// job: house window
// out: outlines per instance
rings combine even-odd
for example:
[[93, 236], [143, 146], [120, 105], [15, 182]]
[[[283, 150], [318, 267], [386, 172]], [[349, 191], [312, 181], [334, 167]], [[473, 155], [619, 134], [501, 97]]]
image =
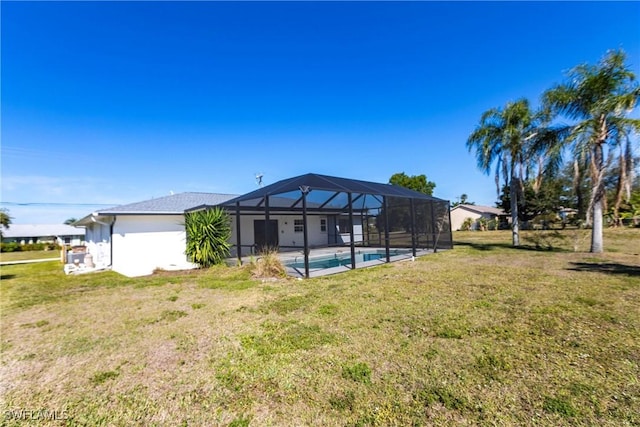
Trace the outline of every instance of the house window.
[[348, 218], [340, 218], [338, 222], [339, 232], [340, 233], [349, 233], [349, 229], [350, 229], [349, 225], [349, 221]]
[[294, 222], [294, 232], [299, 233], [303, 232], [304, 230], [304, 224], [302, 219], [295, 219]]
[[326, 219], [320, 219], [320, 231], [322, 232], [326, 232], [327, 230], [327, 226]]

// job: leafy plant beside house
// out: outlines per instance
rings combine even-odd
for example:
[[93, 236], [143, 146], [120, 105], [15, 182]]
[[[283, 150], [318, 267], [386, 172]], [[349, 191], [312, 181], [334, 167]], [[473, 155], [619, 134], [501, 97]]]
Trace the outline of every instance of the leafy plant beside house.
[[461, 226], [461, 231], [470, 231], [474, 222], [473, 218], [468, 217], [466, 218], [465, 218]]
[[231, 232], [230, 219], [227, 213], [221, 207], [205, 210], [192, 212], [185, 214], [185, 228], [187, 237], [186, 248], [185, 252], [191, 261], [204, 268], [223, 263], [224, 259], [228, 257], [230, 248], [229, 239]]

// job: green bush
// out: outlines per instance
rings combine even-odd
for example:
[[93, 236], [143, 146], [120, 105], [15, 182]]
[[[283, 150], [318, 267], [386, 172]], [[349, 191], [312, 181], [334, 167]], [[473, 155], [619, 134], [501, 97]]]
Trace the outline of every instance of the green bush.
[[24, 252], [31, 251], [54, 250], [58, 250], [61, 248], [55, 243], [39, 243], [21, 244], [17, 242], [8, 242], [0, 244], [0, 252]]
[[0, 246], [0, 252], [18, 252], [22, 250], [22, 248], [20, 244], [16, 242], [9, 242], [7, 243], [1, 243]]
[[231, 233], [230, 219], [225, 210], [219, 208], [205, 210], [187, 213], [185, 216], [185, 226], [187, 238], [186, 250], [185, 252], [191, 261], [197, 264], [201, 267], [210, 267], [217, 264], [222, 264], [224, 260], [229, 254], [230, 245], [228, 241]]
[[463, 222], [460, 228], [462, 232], [463, 231], [470, 231], [474, 222], [473, 218], [467, 217]]

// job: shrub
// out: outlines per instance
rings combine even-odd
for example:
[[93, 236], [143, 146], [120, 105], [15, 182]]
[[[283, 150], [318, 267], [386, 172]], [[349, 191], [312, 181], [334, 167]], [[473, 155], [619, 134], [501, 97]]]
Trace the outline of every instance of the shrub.
[[249, 267], [252, 275], [257, 278], [263, 278], [282, 277], [286, 276], [286, 271], [279, 257], [277, 250], [271, 249], [260, 254], [257, 259], [252, 261]]
[[1, 250], [3, 252], [33, 251], [52, 250], [60, 249], [60, 246], [53, 242], [45, 243], [38, 243], [20, 244], [16, 242], [9, 242], [7, 243], [2, 243]]
[[210, 267], [217, 264], [222, 264], [224, 260], [229, 254], [230, 245], [228, 241], [231, 233], [230, 219], [227, 213], [221, 208], [215, 208], [185, 214], [185, 227], [187, 236], [186, 253], [190, 260], [202, 267]]
[[10, 242], [6, 243], [1, 243], [0, 248], [0, 252], [8, 252], [6, 253], [13, 252], [18, 252], [22, 250], [22, 248], [20, 244], [16, 242]]
[[461, 226], [461, 231], [470, 231], [474, 221], [472, 218], [468, 217], [467, 219], [466, 217]]

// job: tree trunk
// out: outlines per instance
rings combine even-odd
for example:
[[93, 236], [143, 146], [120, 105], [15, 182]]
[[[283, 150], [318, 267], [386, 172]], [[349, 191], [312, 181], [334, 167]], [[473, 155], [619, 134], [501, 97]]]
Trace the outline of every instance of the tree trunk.
[[593, 212], [593, 220], [591, 246], [590, 252], [595, 253], [603, 253], [603, 219], [602, 204], [602, 200], [594, 201]]
[[626, 147], [621, 147], [621, 150], [619, 158], [619, 173], [614, 206], [613, 210], [614, 222], [617, 227], [622, 225], [619, 211], [623, 200], [626, 196], [627, 201], [630, 197], [630, 179], [629, 174], [633, 174], [632, 154], [629, 142]]
[[594, 169], [592, 196], [592, 235], [590, 252], [595, 253], [603, 253], [603, 213], [604, 199], [605, 195], [603, 181], [604, 168], [603, 149], [603, 143], [595, 143], [593, 155]]
[[519, 236], [519, 230], [518, 205], [517, 190], [518, 184], [517, 179], [512, 175], [510, 182], [510, 203], [512, 222], [512, 242], [514, 247], [518, 247], [520, 243]]
[[585, 206], [584, 195], [582, 189], [582, 183], [584, 179], [584, 174], [581, 166], [578, 160], [574, 160], [574, 176], [573, 180], [574, 190], [576, 197], [576, 207], [578, 211], [577, 214], [578, 219], [585, 221], [587, 217]]

